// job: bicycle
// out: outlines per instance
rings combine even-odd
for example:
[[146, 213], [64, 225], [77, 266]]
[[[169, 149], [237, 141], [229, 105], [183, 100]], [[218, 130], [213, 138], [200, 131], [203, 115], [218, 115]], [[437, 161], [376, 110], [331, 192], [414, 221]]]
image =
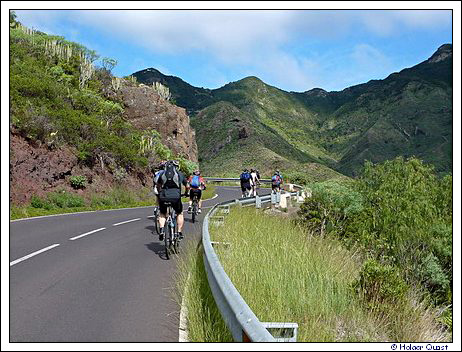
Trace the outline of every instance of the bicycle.
[[167, 217], [166, 222], [164, 228], [164, 237], [165, 253], [168, 260], [171, 256], [171, 254], [179, 254], [179, 246], [180, 240], [178, 236], [177, 223], [176, 219], [177, 215], [170, 203], [167, 208]]
[[199, 201], [197, 195], [198, 194], [194, 194], [193, 196], [192, 203], [192, 208], [191, 212], [192, 216], [192, 222], [195, 223], [196, 218], [198, 214], [199, 205]]
[[154, 206], [153, 214], [154, 216], [154, 222], [155, 230], [157, 234], [160, 234], [160, 227], [158, 217], [159, 219], [159, 208], [158, 206]]

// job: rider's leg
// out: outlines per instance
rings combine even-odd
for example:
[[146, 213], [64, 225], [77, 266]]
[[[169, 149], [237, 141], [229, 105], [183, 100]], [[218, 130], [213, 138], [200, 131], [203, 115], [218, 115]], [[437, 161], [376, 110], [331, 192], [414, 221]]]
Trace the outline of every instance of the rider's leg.
[[177, 218], [178, 232], [182, 232], [183, 227], [184, 223], [184, 217], [183, 213], [179, 214], [178, 213]]
[[182, 228], [183, 230], [184, 221], [183, 208], [182, 204], [181, 199], [175, 204], [173, 204], [173, 208], [175, 211], [177, 215], [176, 219], [179, 236], [179, 239], [183, 239]]
[[158, 218], [160, 230], [159, 239], [162, 240], [163, 240], [164, 230], [165, 222], [166, 224], [167, 207], [164, 203], [160, 202], [159, 203], [159, 216]]

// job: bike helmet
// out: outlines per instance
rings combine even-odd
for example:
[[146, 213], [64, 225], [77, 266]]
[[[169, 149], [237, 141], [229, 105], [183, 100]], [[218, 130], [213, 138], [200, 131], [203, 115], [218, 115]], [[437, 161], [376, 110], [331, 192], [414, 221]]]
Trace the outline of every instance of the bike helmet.
[[179, 166], [179, 162], [176, 160], [172, 160], [171, 162], [174, 166], [178, 167]]
[[162, 161], [157, 165], [157, 169], [160, 170], [164, 169], [164, 166], [165, 168], [166, 162], [164, 161]]
[[199, 176], [201, 175], [199, 174], [201, 174], [199, 170], [195, 170], [193, 173], [194, 175]]

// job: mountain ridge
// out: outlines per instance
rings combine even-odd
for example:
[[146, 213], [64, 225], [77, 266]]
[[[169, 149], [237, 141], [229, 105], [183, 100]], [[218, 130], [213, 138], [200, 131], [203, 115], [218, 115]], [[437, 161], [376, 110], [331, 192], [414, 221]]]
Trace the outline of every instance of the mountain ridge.
[[[284, 158], [289, 155], [305, 155], [299, 159], [319, 163], [349, 175], [358, 175], [365, 159], [377, 162], [389, 159], [399, 155], [408, 156], [414, 155], [434, 164], [439, 172], [449, 172], [452, 168], [452, 77], [452, 44], [443, 44], [426, 60], [413, 66], [391, 74], [382, 80], [372, 80], [337, 91], [329, 92], [321, 88], [314, 88], [304, 92], [288, 92], [267, 84], [255, 76], [248, 76], [213, 90], [193, 87], [179, 78], [175, 79], [170, 76], [164, 76], [157, 70], [157, 77], [152, 74], [147, 82], [151, 83], [157, 79], [169, 87], [178, 105], [184, 107], [191, 116], [191, 122], [197, 133], [199, 153], [210, 156], [212, 161], [208, 160], [206, 164], [213, 164], [213, 160], [220, 152], [210, 154], [223, 141], [215, 140], [215, 148], [207, 149], [210, 143], [203, 141], [200, 126], [207, 124], [197, 119], [201, 111], [221, 101], [226, 101], [244, 113], [244, 119], [250, 127], [258, 124], [257, 133], [259, 144]], [[133, 74], [142, 82], [149, 74], [144, 70]], [[282, 144], [278, 147], [269, 138], [281, 138]], [[214, 120], [214, 115], [206, 114], [209, 125]], [[287, 142], [290, 147], [279, 148]], [[295, 153], [291, 152], [292, 147], [299, 150]]]

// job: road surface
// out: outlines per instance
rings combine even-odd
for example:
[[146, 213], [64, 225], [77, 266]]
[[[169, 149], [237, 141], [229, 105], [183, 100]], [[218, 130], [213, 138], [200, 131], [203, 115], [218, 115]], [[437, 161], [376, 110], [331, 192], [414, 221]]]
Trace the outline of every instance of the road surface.
[[[152, 207], [70, 214], [21, 220], [10, 222], [10, 342], [178, 342], [179, 306], [175, 299], [175, 284], [172, 277], [176, 269], [176, 260], [166, 260], [163, 245], [153, 233]], [[194, 225], [189, 221], [190, 216], [186, 214], [184, 232], [187, 241], [200, 241], [202, 219], [208, 208], [216, 203], [235, 198], [240, 196], [240, 189], [233, 187], [217, 187], [218, 198], [204, 201], [203, 213]]]

